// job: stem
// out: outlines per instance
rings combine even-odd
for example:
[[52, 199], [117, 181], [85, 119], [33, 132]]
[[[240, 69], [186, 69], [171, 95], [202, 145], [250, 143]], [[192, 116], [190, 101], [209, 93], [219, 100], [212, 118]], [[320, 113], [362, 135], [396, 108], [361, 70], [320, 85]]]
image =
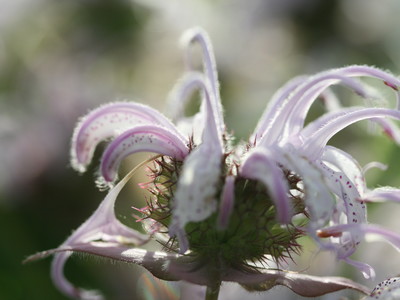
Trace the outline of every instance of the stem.
[[221, 284], [219, 282], [217, 285], [211, 286], [213, 287], [207, 286], [206, 294], [205, 299], [206, 300], [218, 300], [218, 297], [220, 289]]

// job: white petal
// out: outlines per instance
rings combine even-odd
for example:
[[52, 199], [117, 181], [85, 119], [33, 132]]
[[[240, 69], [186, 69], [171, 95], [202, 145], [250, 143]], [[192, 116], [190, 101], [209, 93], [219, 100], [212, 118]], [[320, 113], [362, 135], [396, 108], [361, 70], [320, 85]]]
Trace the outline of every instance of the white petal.
[[[188, 222], [198, 222], [204, 220], [217, 210], [217, 204], [216, 195], [217, 189], [220, 184], [220, 176], [222, 155], [219, 152], [205, 144], [201, 144], [200, 146], [190, 153], [184, 162], [183, 168], [178, 183], [174, 198], [173, 209], [173, 221], [169, 231], [172, 236], [176, 234], [178, 229], [184, 230], [185, 226]], [[181, 244], [181, 251], [184, 251]]]

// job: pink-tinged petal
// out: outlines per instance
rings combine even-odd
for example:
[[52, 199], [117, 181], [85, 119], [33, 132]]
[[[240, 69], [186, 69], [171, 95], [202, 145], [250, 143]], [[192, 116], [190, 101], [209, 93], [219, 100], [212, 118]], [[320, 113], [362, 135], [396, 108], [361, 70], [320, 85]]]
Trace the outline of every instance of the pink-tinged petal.
[[230, 175], [226, 177], [221, 199], [219, 210], [219, 216], [218, 214], [217, 224], [218, 228], [222, 230], [226, 229], [229, 223], [229, 219], [234, 207], [235, 195], [235, 177]]
[[355, 267], [356, 268], [363, 274], [364, 278], [369, 279], [374, 279], [376, 275], [375, 272], [375, 270], [369, 265], [365, 263], [357, 261], [347, 258], [343, 259], [345, 262]]
[[395, 188], [391, 187], [380, 187], [366, 193], [362, 196], [362, 200], [369, 202], [384, 202], [389, 201], [396, 202], [400, 202], [400, 189]]
[[86, 167], [91, 161], [95, 148], [102, 141], [114, 137], [128, 129], [141, 124], [148, 124], [159, 125], [167, 128], [183, 138], [172, 123], [164, 116], [156, 110], [142, 104], [121, 102], [104, 105], [94, 110], [82, 118], [75, 129], [72, 139], [71, 154], [71, 163], [74, 168], [80, 171], [84, 171]]
[[369, 293], [368, 288], [346, 278], [340, 277], [321, 277], [287, 271], [271, 270], [265, 270], [261, 273], [242, 272], [233, 269], [228, 271], [223, 278], [224, 281], [232, 281], [237, 282], [245, 287], [249, 290], [260, 291], [266, 291], [277, 285], [282, 285], [287, 287], [300, 296], [309, 297], [315, 297], [341, 290], [346, 289], [350, 289], [358, 291], [365, 294]]
[[[222, 117], [222, 113], [211, 90], [210, 84], [202, 74], [197, 72], [188, 72], [180, 80], [174, 89], [172, 98], [177, 104], [173, 106], [183, 107], [181, 102], [185, 103], [190, 97], [189, 97], [197, 88], [204, 93], [201, 109], [200, 113], [195, 116], [196, 120], [200, 120], [201, 124], [201, 128], [202, 142], [218, 145], [221, 149], [220, 151], [222, 154], [223, 146], [222, 135], [225, 129], [225, 126]], [[198, 132], [198, 128], [192, 128], [193, 132]]]
[[354, 79], [341, 75], [334, 71], [329, 71], [315, 75], [298, 87], [289, 97], [282, 106], [280, 113], [275, 116], [274, 124], [272, 124], [269, 130], [265, 133], [259, 143], [265, 145], [270, 145], [274, 143], [279, 139], [282, 139], [282, 133], [286, 137], [297, 133], [303, 127], [308, 111], [313, 103], [322, 92], [330, 86], [340, 83], [355, 91], [358, 94], [367, 97], [367, 92], [364, 86]]
[[363, 300], [393, 300], [400, 299], [400, 277], [395, 277], [388, 279], [380, 283], [376, 286], [368, 297], [363, 298]]
[[[92, 247], [94, 241], [103, 241], [103, 243], [95, 244], [98, 252], [105, 250], [100, 246], [109, 243], [117, 243], [121, 245], [126, 245], [131, 244], [140, 245], [148, 241], [149, 237], [138, 232], [124, 225], [115, 217], [114, 210], [114, 205], [117, 197], [121, 190], [134, 174], [137, 168], [135, 168], [126, 176], [110, 191], [97, 209], [88, 220], [83, 223], [60, 247], [54, 250], [46, 251], [29, 257], [26, 261], [30, 261], [42, 258], [55, 253], [54, 261], [52, 265], [52, 278], [55, 284], [61, 291], [70, 296], [75, 297], [78, 292], [81, 299], [89, 299], [93, 293], [75, 287], [68, 282], [63, 273], [64, 264], [69, 257], [71, 253], [56, 253], [64, 251], [74, 251], [78, 247]], [[88, 298], [83, 298], [86, 294]]]
[[[341, 153], [334, 148], [330, 148], [330, 154], [335, 154], [335, 156], [326, 155], [325, 157], [330, 164], [334, 166], [337, 171], [333, 170], [324, 163], [320, 162], [321, 171], [324, 173], [325, 180], [330, 183], [331, 191], [336, 194], [337, 200], [337, 204], [335, 210], [335, 214], [331, 221], [334, 224], [342, 224], [340, 223], [361, 225], [366, 223], [366, 207], [364, 202], [360, 201], [360, 194], [355, 185], [346, 174], [341, 171], [342, 164], [349, 163], [343, 171], [352, 166], [352, 160]], [[336, 232], [331, 235], [323, 230], [317, 231], [317, 241], [323, 249], [334, 251], [339, 259], [345, 259], [354, 253], [364, 236], [362, 232], [355, 230], [344, 233], [338, 233]], [[353, 176], [360, 177], [361, 168], [356, 168]], [[319, 238], [326, 238], [330, 238], [327, 243]], [[346, 171], [351, 175], [353, 172]], [[359, 189], [363, 192], [363, 187]]]
[[[325, 175], [326, 180], [330, 180], [332, 192], [336, 194], [338, 203], [335, 210], [338, 214], [342, 214], [347, 218], [344, 218], [339, 215], [337, 220], [332, 220], [336, 222], [346, 222], [346, 224], [361, 224], [366, 223], [366, 208], [365, 203], [359, 201], [360, 195], [353, 182], [342, 172], [333, 170], [323, 163], [320, 163], [321, 169]], [[357, 231], [352, 231], [338, 237], [334, 236], [326, 249], [334, 250], [339, 258], [345, 258], [352, 255], [362, 240], [363, 234]], [[323, 237], [320, 233], [318, 237]], [[324, 244], [320, 244], [323, 248]]]
[[331, 74], [321, 78], [324, 83], [322, 84], [318, 82], [320, 80], [316, 80], [316, 82], [312, 82], [307, 85], [303, 85], [301, 89], [301, 95], [297, 101], [291, 103], [296, 103], [287, 119], [287, 121], [284, 125], [288, 136], [294, 134], [298, 133], [304, 126], [305, 120], [311, 106], [322, 92], [329, 86], [339, 83], [347, 87], [352, 90], [359, 95], [365, 98], [371, 97], [365, 87], [359, 82], [351, 78], [346, 78], [345, 76], [333, 74]]
[[211, 41], [206, 31], [201, 28], [197, 27], [188, 30], [183, 34], [182, 39], [182, 45], [186, 48], [185, 55], [185, 61], [187, 66], [189, 70], [193, 70], [192, 61], [191, 56], [190, 45], [196, 42], [200, 44], [202, 51], [203, 59], [203, 63], [205, 74], [211, 86], [211, 90], [215, 103], [216, 116], [218, 123], [223, 124], [222, 107], [220, 98], [218, 76], [214, 54]]
[[273, 154], [266, 149], [258, 147], [251, 151], [243, 163], [239, 171], [239, 175], [249, 179], [257, 180], [261, 182], [266, 186], [271, 197], [275, 204], [277, 211], [277, 219], [283, 223], [289, 223], [291, 220], [291, 211], [292, 209], [288, 198], [289, 188], [286, 180], [283, 175], [282, 171], [278, 166]]
[[56, 253], [54, 256], [51, 267], [51, 275], [54, 285], [62, 292], [66, 295], [70, 297], [77, 299], [88, 300], [101, 300], [105, 298], [97, 291], [81, 289], [76, 287], [69, 282], [65, 277], [63, 271], [67, 259], [71, 256], [72, 252], [64, 252], [62, 253]]
[[187, 146], [181, 138], [173, 132], [163, 127], [152, 125], [143, 125], [134, 127], [126, 131], [120, 135], [113, 141], [107, 147], [103, 154], [101, 162], [101, 171], [102, 175], [107, 182], [113, 182], [117, 176], [117, 172], [122, 160], [129, 155], [138, 152], [152, 152], [175, 158], [182, 161], [188, 153], [189, 150]]
[[[400, 85], [400, 80], [394, 76], [388, 73], [375, 68], [364, 66], [351, 66], [347, 67], [325, 71], [317, 74], [311, 77], [302, 84], [298, 86], [296, 90], [285, 99], [281, 99], [282, 103], [277, 105], [273, 111], [276, 115], [269, 121], [269, 125], [266, 129], [265, 133], [257, 133], [263, 135], [262, 144], [269, 145], [275, 143], [282, 136], [285, 126], [287, 133], [296, 133], [301, 128], [309, 108], [314, 100], [316, 95], [333, 84], [341, 83], [348, 86], [364, 97], [368, 97], [368, 91], [350, 77], [370, 77], [382, 80], [388, 86], [395, 90], [398, 101], [397, 107], [400, 106], [399, 102], [400, 95], [398, 88]], [[296, 132], [291, 127], [296, 126]], [[294, 126], [291, 122], [297, 123]]]
[[324, 228], [319, 231], [325, 236], [337, 236], [344, 233], [348, 232], [358, 234], [363, 234], [368, 241], [385, 241], [391, 244], [395, 248], [400, 252], [400, 234], [386, 229], [376, 225], [368, 224], [339, 224], [341, 225], [336, 225]]
[[177, 235], [180, 245], [180, 252], [183, 253], [187, 250], [187, 241], [183, 236], [185, 225], [189, 222], [198, 222], [204, 220], [217, 210], [217, 204], [216, 195], [220, 182], [220, 178], [222, 155], [214, 145], [203, 143], [189, 154], [185, 160], [177, 186], [174, 199], [173, 208], [173, 219], [169, 231], [171, 236]]
[[263, 136], [265, 132], [270, 132], [271, 128], [281, 113], [286, 104], [285, 100], [289, 98], [290, 94], [301, 84], [306, 80], [307, 76], [299, 76], [289, 81], [274, 94], [263, 114], [259, 120], [255, 130], [250, 139], [250, 142], [253, 143], [258, 140]]
[[389, 118], [400, 119], [400, 112], [395, 110], [378, 108], [352, 108], [348, 109], [344, 109], [340, 111], [326, 114], [310, 124], [300, 132], [301, 136], [299, 140], [303, 143], [299, 150], [311, 160], [318, 159], [327, 143], [331, 137], [346, 127], [359, 121], [377, 118]]

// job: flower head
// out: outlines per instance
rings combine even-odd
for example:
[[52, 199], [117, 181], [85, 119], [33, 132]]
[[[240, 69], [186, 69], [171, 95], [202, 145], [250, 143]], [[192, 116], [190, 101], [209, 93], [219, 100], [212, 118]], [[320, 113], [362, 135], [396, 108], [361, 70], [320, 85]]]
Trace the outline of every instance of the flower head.
[[[267, 290], [276, 285], [285, 285], [302, 296], [316, 296], [346, 288], [350, 288], [366, 293], [367, 289], [348, 279], [337, 277], [319, 277], [287, 271], [283, 267], [293, 254], [301, 254], [298, 238], [307, 235], [315, 239], [322, 249], [333, 251], [338, 258], [356, 267], [367, 277], [374, 277], [373, 267], [350, 258], [366, 235], [378, 235], [400, 248], [400, 235], [366, 221], [366, 201], [400, 201], [399, 189], [385, 187], [371, 190], [366, 187], [363, 170], [352, 156], [340, 149], [326, 145], [331, 137], [349, 125], [362, 120], [370, 120], [377, 123], [394, 138], [399, 134], [397, 128], [390, 120], [400, 119], [399, 110], [380, 107], [357, 107], [343, 108], [327, 88], [336, 84], [344, 85], [368, 101], [375, 101], [378, 97], [367, 85], [354, 78], [367, 76], [381, 80], [399, 96], [400, 80], [388, 73], [368, 66], [352, 66], [330, 70], [311, 76], [298, 77], [286, 84], [274, 95], [248, 142], [234, 143], [233, 138], [226, 130], [223, 117], [216, 66], [209, 38], [203, 30], [196, 28], [186, 32], [183, 39], [188, 70], [174, 88], [169, 102], [173, 110], [172, 121], [157, 111], [143, 104], [124, 102], [113, 103], [102, 106], [87, 114], [78, 124], [72, 137], [71, 162], [76, 170], [83, 172], [92, 159], [95, 148], [102, 140], [110, 141], [102, 156], [100, 166], [100, 181], [111, 187], [110, 191], [93, 215], [74, 232], [60, 247], [34, 255], [29, 260], [53, 254], [52, 277], [54, 282], [65, 294], [82, 299], [93, 299], [101, 296], [75, 287], [63, 276], [64, 264], [72, 252], [82, 252], [141, 265], [158, 277], [167, 280], [184, 280], [217, 290], [222, 281], [235, 281], [250, 290]], [[151, 152], [157, 154], [139, 166], [153, 162], [150, 173], [151, 182], [145, 185], [152, 195], [146, 207], [136, 208], [147, 234], [140, 233], [123, 224], [115, 217], [114, 204], [119, 193], [133, 175], [136, 168], [121, 180], [117, 179], [118, 170], [124, 158], [136, 152]], [[304, 124], [310, 107], [319, 96], [326, 97], [328, 112], [310, 123]], [[201, 91], [201, 110], [192, 117], [185, 117], [183, 110], [194, 91]], [[200, 72], [192, 68], [191, 46], [197, 42], [202, 49], [204, 70]], [[156, 239], [164, 246], [161, 252], [151, 252], [139, 248], [151, 239]]]

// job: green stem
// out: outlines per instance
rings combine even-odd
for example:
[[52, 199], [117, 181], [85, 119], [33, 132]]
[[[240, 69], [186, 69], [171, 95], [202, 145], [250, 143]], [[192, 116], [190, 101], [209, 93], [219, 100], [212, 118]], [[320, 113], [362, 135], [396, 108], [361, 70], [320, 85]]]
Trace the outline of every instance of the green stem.
[[221, 284], [219, 282], [218, 284], [213, 286], [214, 287], [207, 286], [206, 294], [205, 299], [206, 300], [218, 300], [219, 293]]

